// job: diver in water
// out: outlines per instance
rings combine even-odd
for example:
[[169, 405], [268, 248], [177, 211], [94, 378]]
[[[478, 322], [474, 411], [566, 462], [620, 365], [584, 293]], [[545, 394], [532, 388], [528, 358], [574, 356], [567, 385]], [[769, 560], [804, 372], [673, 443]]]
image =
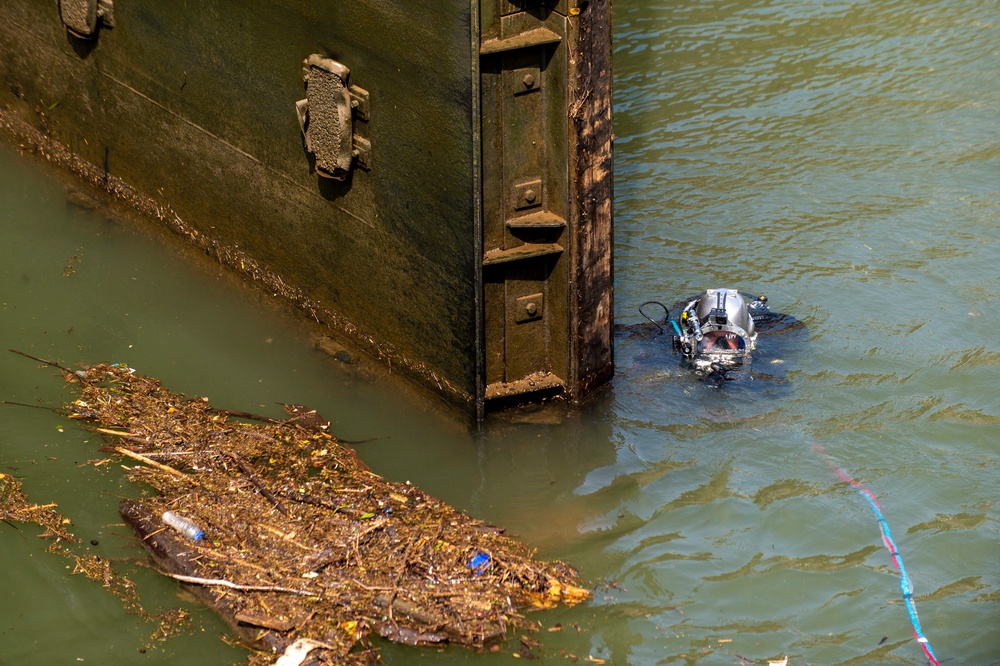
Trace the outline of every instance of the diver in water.
[[750, 362], [751, 354], [756, 347], [758, 324], [770, 320], [774, 316], [768, 309], [766, 296], [756, 297], [731, 289], [709, 289], [704, 293], [689, 300], [682, 308], [677, 320], [670, 318], [668, 308], [658, 301], [649, 301], [640, 305], [640, 313], [661, 330], [663, 326], [643, 311], [643, 307], [654, 304], [664, 309], [666, 323], [673, 327], [673, 350], [683, 355], [684, 361], [697, 375], [722, 380], [726, 379], [727, 373], [741, 369]]

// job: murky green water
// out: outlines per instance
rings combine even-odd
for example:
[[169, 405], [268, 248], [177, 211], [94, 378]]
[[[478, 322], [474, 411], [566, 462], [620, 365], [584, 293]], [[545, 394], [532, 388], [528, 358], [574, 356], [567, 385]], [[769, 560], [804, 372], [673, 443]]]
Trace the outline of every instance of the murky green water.
[[[997, 2], [907, 0], [864, 3], [802, 1], [653, 3], [646, 0], [616, 0], [616, 294], [618, 322], [638, 323], [637, 304], [652, 297], [671, 302], [711, 285], [767, 293], [773, 308], [797, 316], [808, 328], [760, 338], [752, 377], [713, 389], [677, 372], [676, 360], [658, 340], [622, 337], [617, 343], [618, 374], [611, 391], [589, 410], [558, 425], [497, 425], [475, 438], [388, 389], [345, 378], [311, 348], [305, 333], [213, 272], [180, 260], [168, 247], [90, 212], [67, 207], [62, 190], [16, 155], [0, 150], [0, 336], [4, 346], [63, 361], [120, 359], [180, 390], [233, 409], [274, 410], [277, 402], [306, 402], [333, 419], [343, 438], [383, 437], [360, 451], [373, 468], [388, 478], [406, 479], [484, 519], [506, 526], [550, 557], [570, 559], [597, 590], [593, 603], [544, 615], [540, 654], [550, 663], [591, 656], [616, 664], [731, 664], [789, 657], [788, 664], [926, 664], [901, 598], [899, 579], [865, 498], [837, 478], [812, 443], [877, 496], [913, 584], [923, 630], [943, 664], [1000, 664], [1000, 529], [997, 510], [1000, 364], [1000, 6]], [[31, 531], [0, 523], [0, 663], [231, 664], [244, 654], [219, 640], [225, 628], [152, 571], [128, 569], [150, 611], [182, 606], [193, 612], [194, 631], [162, 644], [147, 645], [155, 628], [129, 615], [100, 586], [70, 573]], [[119, 469], [84, 464], [97, 456], [94, 438], [45, 410], [0, 406], [0, 472], [19, 476], [33, 502], [57, 501], [89, 549], [111, 559], [142, 555], [115, 514], [118, 498], [134, 493]], [[70, 396], [58, 375], [5, 352], [0, 355], [0, 399], [56, 405]], [[489, 656], [385, 646], [386, 662], [511, 663], [515, 644]]]

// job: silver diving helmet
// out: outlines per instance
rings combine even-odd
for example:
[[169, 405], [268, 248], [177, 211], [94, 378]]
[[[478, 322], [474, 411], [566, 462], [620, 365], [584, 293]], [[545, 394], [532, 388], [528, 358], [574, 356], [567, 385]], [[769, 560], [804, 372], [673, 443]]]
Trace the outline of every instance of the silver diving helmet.
[[739, 369], [749, 360], [750, 353], [755, 347], [757, 335], [754, 323], [743, 296], [736, 289], [709, 289], [702, 295], [687, 304], [681, 314], [681, 326], [680, 347], [685, 357], [689, 359], [698, 374], [709, 374]]

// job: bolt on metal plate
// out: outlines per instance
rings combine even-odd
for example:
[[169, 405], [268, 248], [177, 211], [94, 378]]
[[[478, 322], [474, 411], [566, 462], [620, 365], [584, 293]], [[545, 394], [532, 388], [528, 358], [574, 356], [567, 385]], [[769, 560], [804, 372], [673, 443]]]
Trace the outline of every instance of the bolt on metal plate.
[[543, 195], [541, 179], [537, 178], [519, 181], [514, 183], [511, 192], [513, 210], [519, 210], [542, 205]]
[[544, 293], [536, 293], [516, 299], [515, 312], [515, 323], [522, 323], [535, 320], [542, 319], [544, 314]]
[[540, 67], [534, 66], [512, 70], [513, 88], [512, 93], [516, 95], [537, 91], [541, 89], [542, 80]]

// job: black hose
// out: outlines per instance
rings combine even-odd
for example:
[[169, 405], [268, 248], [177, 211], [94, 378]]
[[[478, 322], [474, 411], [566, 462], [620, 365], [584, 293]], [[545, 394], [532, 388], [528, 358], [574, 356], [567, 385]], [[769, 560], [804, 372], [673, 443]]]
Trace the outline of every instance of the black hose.
[[659, 329], [659, 333], [663, 333], [664, 331], [663, 327], [655, 320], [643, 311], [643, 307], [650, 305], [656, 305], [660, 307], [664, 310], [664, 323], [669, 319], [669, 309], [659, 301], [646, 301], [639, 306], [639, 313], [645, 318], [655, 325]]

